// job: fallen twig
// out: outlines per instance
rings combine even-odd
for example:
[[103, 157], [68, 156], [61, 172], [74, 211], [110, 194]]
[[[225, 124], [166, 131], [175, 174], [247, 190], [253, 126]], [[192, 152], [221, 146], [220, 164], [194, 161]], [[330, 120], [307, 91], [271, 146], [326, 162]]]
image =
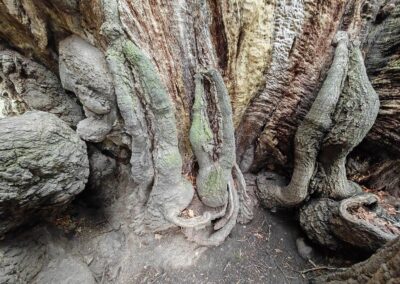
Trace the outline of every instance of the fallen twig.
[[317, 265], [310, 259], [307, 260], [315, 267], [317, 267]]
[[319, 266], [321, 267], [315, 267], [308, 269], [306, 269], [299, 272], [302, 274], [303, 274], [315, 271], [322, 270], [345, 270], [345, 268], [339, 268], [323, 266]]

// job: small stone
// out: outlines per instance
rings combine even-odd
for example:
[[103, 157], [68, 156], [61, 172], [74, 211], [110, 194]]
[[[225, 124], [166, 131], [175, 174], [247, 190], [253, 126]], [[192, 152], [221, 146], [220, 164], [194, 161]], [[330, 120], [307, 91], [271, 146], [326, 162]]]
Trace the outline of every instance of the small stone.
[[189, 209], [188, 211], [188, 215], [191, 219], [192, 218], [196, 215], [194, 215], [194, 211], [191, 209]]
[[90, 265], [92, 262], [94, 258], [94, 257], [90, 255], [87, 255], [83, 257], [84, 260], [87, 265]]
[[296, 240], [296, 244], [299, 255], [305, 260], [310, 259], [313, 250], [312, 247], [308, 246], [305, 242], [304, 238], [297, 238]]

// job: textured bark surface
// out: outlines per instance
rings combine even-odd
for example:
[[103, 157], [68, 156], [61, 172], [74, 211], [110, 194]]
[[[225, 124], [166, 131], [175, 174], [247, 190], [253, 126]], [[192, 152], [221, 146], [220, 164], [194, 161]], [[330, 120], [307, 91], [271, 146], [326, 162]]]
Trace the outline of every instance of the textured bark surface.
[[398, 1], [388, 1], [379, 12], [376, 21], [367, 38], [367, 42], [365, 45], [365, 61], [367, 70], [372, 84], [374, 88], [380, 96], [381, 106], [379, 114], [376, 123], [367, 137], [368, 140], [376, 142], [375, 144], [381, 145], [388, 150], [398, 154], [399, 150], [399, 143], [397, 142], [400, 136], [398, 125], [399, 121], [399, 81], [400, 71], [399, 66], [400, 50], [399, 46], [400, 16], [400, 7]]
[[111, 75], [108, 71], [106, 61], [103, 53], [80, 38], [76, 36], [71, 36], [60, 42], [59, 51], [60, 55], [59, 62], [59, 72], [62, 85], [64, 89], [73, 92], [78, 98], [83, 107], [85, 114], [87, 118], [79, 122], [77, 126], [77, 132], [83, 140], [91, 142], [100, 142], [104, 140], [111, 130], [116, 120], [117, 112], [116, 101], [112, 83]]
[[[375, 121], [379, 108], [379, 99], [368, 78], [357, 39], [349, 44], [347, 32], [338, 32], [336, 40], [338, 44], [333, 62], [314, 103], [296, 132], [295, 141], [295, 168], [290, 182], [288, 186], [275, 185], [267, 180], [263, 173], [257, 180], [259, 195], [264, 205], [270, 208], [299, 206], [308, 197], [312, 198], [316, 195], [326, 198], [310, 202], [303, 207], [300, 214], [300, 223], [310, 239], [336, 250], [341, 241], [354, 246], [375, 250], [388, 241], [396, 237], [397, 233], [387, 233], [377, 225], [367, 223], [374, 220], [374, 216], [364, 222], [353, 216], [350, 209], [363, 205], [370, 206], [378, 201], [377, 196], [361, 194], [361, 189], [356, 183], [347, 180], [345, 165], [348, 154], [363, 140]], [[396, 224], [396, 219], [389, 219], [391, 223]], [[375, 214], [375, 218], [380, 218]]]
[[43, 112], [28, 112], [23, 115], [9, 118], [0, 119], [0, 158], [1, 162], [0, 169], [0, 214], [1, 218], [0, 227], [0, 234], [3, 234], [31, 219], [36, 214], [50, 212], [68, 203], [73, 197], [81, 192], [85, 187], [89, 173], [89, 167], [86, 146], [66, 123], [51, 114]]
[[[388, 214], [381, 206], [378, 202], [377, 196], [370, 194], [362, 194], [339, 201], [326, 198], [322, 198], [314, 200], [303, 206], [300, 211], [300, 225], [307, 234], [308, 237], [315, 242], [334, 250], [346, 248], [355, 247], [368, 251], [375, 251], [386, 243], [398, 237], [397, 224], [399, 218]], [[371, 222], [373, 218], [360, 219], [360, 216], [354, 215], [354, 211], [360, 208], [367, 208], [369, 216], [373, 216], [378, 222]], [[395, 231], [387, 230], [389, 225], [394, 224], [390, 227]]]
[[327, 76], [311, 108], [296, 132], [295, 139], [295, 162], [293, 174], [289, 185], [285, 187], [277, 187], [272, 184], [258, 182], [259, 190], [263, 192], [263, 203], [269, 207], [282, 206], [287, 207], [296, 206], [303, 202], [308, 195], [310, 182], [315, 170], [317, 157], [327, 132], [333, 127], [333, 120], [332, 118], [339, 100], [347, 73], [349, 58], [349, 52], [348, 50], [349, 40], [347, 32], [338, 32], [336, 40], [338, 46], [335, 52], [335, 57]]
[[[355, 22], [353, 29], [355, 34], [361, 33], [367, 70], [372, 82], [382, 101], [382, 108], [376, 124], [367, 138], [371, 141], [378, 141], [377, 147], [383, 142], [392, 150], [396, 151], [398, 135], [397, 130], [396, 84], [398, 49], [396, 43], [399, 9], [396, 1], [327, 1], [323, 3], [294, 1], [238, 1], [226, 3], [217, 3], [210, 1], [164, 3], [158, 2], [142, 2], [133, 4], [128, 1], [119, 1], [120, 19], [127, 34], [157, 62], [157, 69], [175, 106], [179, 136], [180, 148], [184, 153], [184, 168], [186, 173], [192, 168], [190, 145], [187, 134], [190, 127], [190, 111], [194, 96], [194, 76], [198, 64], [205, 66], [210, 65], [221, 69], [231, 97], [238, 144], [238, 160], [243, 171], [251, 168], [258, 169], [266, 165], [270, 168], [290, 168], [292, 159], [292, 143], [297, 126], [305, 115], [317, 93], [331, 60], [333, 50], [330, 43], [339, 27], [347, 28], [351, 22]], [[100, 49], [105, 49], [108, 41], [101, 29], [107, 17], [101, 1], [63, 2], [56, 6], [47, 1], [28, 1], [22, 5], [12, 1], [2, 1], [2, 23], [1, 36], [7, 45], [13, 46], [26, 54], [31, 54], [52, 70], [58, 70], [57, 56], [59, 42], [69, 34], [74, 33]]]
[[400, 272], [398, 268], [400, 261], [400, 238], [392, 241], [382, 248], [374, 255], [365, 261], [354, 265], [342, 272], [332, 273], [312, 280], [311, 283], [397, 283], [400, 279]]
[[[0, 271], [0, 282], [9, 284], [14, 283], [22, 283], [31, 281], [42, 269], [46, 260], [46, 248], [42, 239], [34, 237], [35, 238], [30, 237], [26, 238], [18, 238], [18, 242], [6, 241], [0, 245], [0, 251], [1, 255], [0, 262], [1, 266]], [[43, 237], [40, 233], [39, 237]]]
[[347, 32], [338, 32], [336, 40], [338, 45], [332, 65], [324, 82], [311, 108], [297, 130], [295, 137], [295, 154], [294, 169], [290, 183], [285, 187], [279, 186], [267, 182], [263, 184], [261, 180], [257, 180], [264, 204], [268, 207], [290, 207], [299, 205], [311, 194], [316, 194], [338, 200], [351, 196], [362, 190], [358, 186], [347, 180], [345, 165], [348, 154], [361, 142], [372, 126], [376, 118], [379, 108], [379, 100], [377, 95], [368, 79], [360, 49], [358, 39], [349, 44]]
[[[331, 56], [329, 45], [335, 33], [337, 27], [347, 28], [350, 22], [356, 23], [354, 29], [359, 31], [365, 58], [367, 72], [371, 77], [371, 83], [382, 101], [382, 107], [376, 123], [366, 141], [377, 141], [382, 137], [393, 137], [390, 143], [388, 138], [381, 139], [386, 142], [387, 148], [378, 145], [384, 145], [378, 142], [374, 145], [382, 150], [396, 151], [397, 143], [393, 143], [398, 137], [396, 130], [385, 131], [398, 120], [396, 98], [398, 90], [396, 86], [398, 70], [394, 66], [397, 59], [399, 50], [396, 43], [399, 5], [397, 1], [368, 1], [364, 2], [352, 1], [348, 3], [325, 1], [317, 6], [311, 1], [305, 3], [304, 9], [311, 11], [309, 19], [305, 19], [301, 30], [297, 32], [297, 36], [286, 65], [280, 64], [281, 71], [273, 73], [273, 77], [267, 81], [265, 88], [252, 101], [247, 110], [237, 134], [239, 148], [238, 153], [243, 169], [250, 168], [257, 170], [265, 164], [271, 170], [289, 166], [293, 158], [292, 151], [292, 143], [297, 126], [305, 115], [317, 93], [321, 80], [325, 75], [326, 69], [329, 65]], [[338, 15], [329, 22], [318, 23], [319, 19], [323, 18], [324, 13]], [[320, 17], [311, 16], [318, 8]], [[356, 16], [358, 7], [362, 10], [361, 15]], [[385, 81], [379, 81], [378, 77], [383, 79], [389, 78]], [[250, 153], [254, 158], [248, 158]]]
[[76, 126], [79, 121], [83, 119], [82, 111], [73, 96], [66, 94], [61, 85], [56, 75], [41, 65], [25, 57], [14, 51], [8, 50], [0, 50], [0, 88], [1, 92], [0, 101], [0, 117], [15, 116], [23, 113], [28, 110], [37, 110], [52, 113], [58, 116], [71, 126]]
[[[98, 282], [127, 281], [132, 275], [130, 264], [136, 251], [148, 256], [141, 246], [149, 241], [134, 236], [133, 231], [143, 234], [181, 228], [186, 237], [203, 245], [219, 245], [230, 233], [237, 221], [248, 222], [252, 217], [252, 201], [242, 173], [268, 170], [276, 173], [259, 175], [258, 186], [275, 180], [278, 188], [285, 188], [284, 178], [276, 175], [293, 176], [294, 196], [273, 198], [275, 202], [299, 205], [310, 192], [339, 200], [354, 193], [352, 180], [376, 189], [398, 192], [399, 182], [395, 168], [400, 158], [399, 108], [400, 4], [399, 0], [244, 0], [226, 1], [206, 0], [184, 1], [149, 0], [144, 1], [124, 0], [0, 0], [0, 123], [29, 110], [39, 110], [55, 114], [67, 123], [87, 145], [90, 164], [90, 177], [85, 194], [94, 199], [95, 206], [104, 210], [110, 231], [100, 241], [86, 240], [74, 247], [74, 252], [108, 242], [95, 253], [93, 262], [80, 259], [75, 267], [90, 282], [88, 266]], [[172, 260], [180, 263], [191, 263], [196, 245], [178, 241], [161, 241], [166, 250], [154, 262], [161, 267]], [[71, 257], [64, 256], [46, 264], [46, 272], [40, 276], [28, 271], [28, 277], [51, 281], [61, 265], [71, 265]], [[338, 31], [346, 31], [352, 41], [359, 37], [361, 50], [350, 48], [340, 40], [335, 52], [332, 42]], [[372, 93], [370, 84], [354, 84], [370, 80], [383, 105], [373, 126], [377, 106], [373, 101], [363, 100], [363, 93]], [[309, 210], [318, 221], [327, 220], [327, 216], [318, 216], [318, 206]], [[334, 114], [321, 121], [306, 114], [313, 114]], [[339, 61], [350, 61], [348, 80], [343, 82], [347, 67]], [[335, 207], [337, 201], [329, 201], [320, 208]], [[258, 195], [265, 201], [271, 196], [264, 192]], [[76, 175], [86, 180], [86, 170]], [[344, 168], [349, 153], [353, 156]], [[325, 226], [310, 229], [325, 231]], [[372, 125], [366, 140], [361, 141]], [[354, 119], [347, 117], [349, 113], [355, 113]], [[337, 55], [349, 52], [351, 57]], [[361, 142], [355, 154], [350, 153]]]
[[357, 185], [347, 179], [345, 166], [347, 156], [364, 138], [371, 128], [374, 123], [378, 113], [380, 103], [378, 97], [367, 76], [361, 52], [358, 46], [353, 46], [350, 51], [349, 60], [349, 68], [343, 90], [334, 114], [332, 117], [333, 124], [327, 135], [324, 139], [318, 159], [319, 165], [318, 171], [313, 179], [311, 187], [321, 195], [340, 200], [360, 191]]

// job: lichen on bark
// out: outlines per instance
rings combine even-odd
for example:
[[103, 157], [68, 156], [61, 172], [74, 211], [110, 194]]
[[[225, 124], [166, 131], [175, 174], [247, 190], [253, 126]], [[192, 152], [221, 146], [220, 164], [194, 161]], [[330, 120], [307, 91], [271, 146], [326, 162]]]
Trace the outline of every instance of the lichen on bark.
[[[89, 144], [92, 180], [89, 187], [96, 190], [95, 197], [103, 197], [100, 188], [119, 197], [109, 202], [119, 212], [111, 217], [121, 222], [123, 234], [131, 234], [132, 227], [137, 232], [155, 232], [178, 227], [191, 239], [203, 245], [218, 245], [225, 239], [237, 222], [247, 222], [252, 218], [251, 205], [242, 171], [257, 171], [262, 168], [291, 172], [292, 140], [300, 121], [309, 109], [329, 66], [332, 53], [331, 40], [339, 27], [369, 39], [359, 50], [339, 36], [333, 63], [318, 96], [295, 137], [295, 167], [291, 184], [270, 183], [268, 175], [259, 175], [260, 197], [269, 206], [301, 206], [300, 223], [310, 238], [325, 245], [340, 247], [340, 241], [362, 246], [362, 239], [372, 243], [373, 250], [387, 240], [374, 239], [372, 230], [360, 234], [360, 225], [344, 213], [351, 204], [373, 205], [368, 202], [360, 202], [358, 198], [370, 200], [366, 195], [352, 197], [360, 188], [346, 178], [345, 162], [348, 155], [364, 137], [374, 119], [377, 103], [367, 77], [361, 53], [365, 54], [372, 83], [386, 100], [379, 122], [369, 140], [398, 152], [398, 87], [398, 37], [399, 1], [329, 0], [325, 1], [275, 0], [195, 1], [69, 0], [53, 1], [31, 0], [0, 0], [0, 109], [4, 116], [19, 115], [28, 110], [39, 110], [54, 113], [69, 124]], [[363, 157], [387, 159], [380, 151], [376, 153], [362, 153]], [[68, 66], [73, 72], [66, 72], [66, 57], [72, 56], [79, 60]], [[93, 64], [87, 61], [93, 54], [102, 59]], [[371, 22], [372, 32], [363, 26], [363, 21]], [[356, 231], [347, 239], [344, 235], [352, 229]], [[120, 183], [110, 186], [115, 177]], [[73, 42], [78, 40], [82, 43], [77, 48]], [[308, 203], [307, 198], [319, 197]], [[193, 75], [199, 70], [203, 70], [193, 79]], [[113, 151], [120, 146], [124, 151]], [[58, 74], [64, 87], [59, 85]], [[86, 118], [82, 117], [82, 105]]]
[[[217, 207], [228, 206], [227, 210], [213, 226], [214, 231], [208, 234], [197, 234], [192, 230], [185, 230], [188, 237], [200, 244], [210, 246], [215, 246], [221, 244], [229, 234], [238, 220], [240, 214], [240, 221], [245, 223], [252, 219], [252, 212], [251, 205], [248, 203], [245, 182], [240, 170], [236, 164], [235, 143], [232, 111], [229, 96], [221, 75], [217, 70], [211, 68], [204, 71], [200, 71], [195, 77], [196, 86], [195, 95], [195, 99], [192, 111], [192, 125], [190, 131], [190, 141], [199, 166], [199, 170], [196, 180], [196, 190], [202, 202], [209, 207]], [[211, 128], [207, 108], [207, 98], [205, 92], [204, 80], [210, 81], [212, 88], [211, 95], [215, 94], [217, 103], [217, 108], [221, 115], [221, 119], [217, 130], [221, 129], [222, 135], [218, 139], [214, 139], [214, 135], [218, 135]], [[218, 145], [215, 145], [215, 141], [219, 141]], [[235, 176], [237, 184], [233, 181]], [[214, 148], [219, 147], [218, 151]]]
[[[182, 211], [188, 207], [192, 201], [194, 194], [194, 187], [182, 174], [182, 158], [178, 145], [178, 134], [175, 117], [175, 110], [168, 92], [159, 75], [153, 62], [143, 50], [124, 33], [125, 26], [119, 24], [118, 11], [116, 4], [108, 3], [109, 8], [106, 14], [106, 21], [102, 29], [107, 38], [112, 42], [107, 52], [107, 62], [113, 77], [118, 106], [126, 125], [126, 130], [132, 139], [131, 171], [133, 180], [137, 183], [138, 187], [132, 197], [134, 204], [134, 225], [136, 232], [155, 231], [161, 231], [176, 226], [187, 228], [202, 228], [210, 224], [211, 220], [221, 218], [229, 206], [228, 212], [232, 215], [235, 211], [239, 212], [239, 198], [236, 192], [230, 194], [231, 203], [228, 207], [228, 184], [232, 179], [232, 170], [235, 159], [234, 131], [232, 119], [232, 112], [228, 94], [221, 75], [214, 69], [204, 72], [215, 87], [221, 112], [223, 128], [222, 133], [223, 140], [220, 161], [221, 166], [206, 159], [200, 157], [200, 148], [196, 146], [207, 142], [213, 135], [210, 128], [203, 131], [206, 126], [203, 122], [200, 114], [194, 114], [193, 124], [191, 135], [195, 151], [199, 156], [198, 192], [205, 204], [223, 208], [217, 212], [207, 211], [201, 215], [190, 218], [181, 217]], [[226, 236], [234, 226], [237, 214], [234, 214], [233, 221], [221, 219], [218, 229], [229, 223]], [[200, 94], [197, 98], [194, 108], [204, 112]], [[242, 220], [249, 220], [250, 206], [247, 206]], [[209, 200], [203, 193], [211, 194]], [[245, 185], [241, 185], [242, 191], [245, 191]], [[243, 201], [247, 195], [243, 193]], [[245, 182], [242, 177], [240, 183]], [[199, 85], [196, 90], [201, 90]]]
[[[135, 223], [136, 231], [141, 232], [148, 230], [155, 231], [164, 230], [174, 226], [192, 225], [191, 223], [178, 217], [181, 211], [188, 206], [194, 194], [194, 190], [188, 182], [184, 181], [181, 175], [181, 158], [178, 147], [175, 120], [171, 101], [154, 68], [153, 64], [141, 50], [131, 41], [126, 36], [120, 23], [118, 13], [118, 3], [111, 2], [104, 2], [106, 10], [106, 20], [102, 28], [103, 32], [111, 43], [107, 51], [107, 62], [113, 77], [118, 106], [126, 125], [126, 131], [132, 137], [131, 171], [132, 177], [138, 187], [132, 195], [134, 204]], [[206, 223], [210, 220], [205, 217], [201, 220], [195, 219]], [[135, 89], [134, 82], [139, 85], [139, 89]]]
[[210, 221], [210, 217], [206, 214], [205, 216], [196, 218], [196, 222], [178, 217], [183, 210], [189, 205], [193, 197], [194, 190], [191, 184], [183, 178], [181, 174], [182, 166], [182, 159], [179, 151], [175, 118], [171, 100], [166, 91], [151, 62], [147, 57], [135, 44], [130, 41], [126, 41], [123, 50], [125, 57], [138, 74], [138, 79], [143, 89], [142, 98], [143, 102], [151, 112], [152, 116], [152, 124], [151, 128], [153, 132], [154, 146], [152, 153], [154, 165], [154, 177], [153, 186], [150, 192], [143, 217], [143, 221], [147, 226], [153, 230], [161, 230], [166, 229], [172, 225], [177, 225], [183, 227], [188, 227], [204, 225]]
[[[195, 100], [192, 112], [193, 119], [190, 131], [190, 139], [192, 147], [199, 165], [199, 172], [196, 179], [197, 191], [203, 203], [208, 206], [213, 207], [217, 207], [225, 205], [228, 198], [227, 187], [228, 183], [232, 177], [231, 173], [235, 157], [234, 136], [234, 130], [232, 122], [232, 113], [228, 93], [224, 85], [221, 75], [215, 70], [209, 70], [196, 76], [196, 87]], [[207, 104], [205, 96], [203, 80], [200, 76], [204, 76], [211, 81], [216, 90], [218, 105], [222, 118], [221, 126], [223, 134], [221, 138], [221, 149], [218, 159], [214, 161], [214, 140], [207, 113]]]

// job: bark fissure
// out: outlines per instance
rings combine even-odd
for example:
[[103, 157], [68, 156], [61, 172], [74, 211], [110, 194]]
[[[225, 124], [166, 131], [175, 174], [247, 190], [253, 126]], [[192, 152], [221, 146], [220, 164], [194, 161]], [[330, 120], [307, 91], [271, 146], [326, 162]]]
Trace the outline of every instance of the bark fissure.
[[[372, 126], [377, 116], [379, 108], [379, 99], [368, 78], [358, 40], [354, 40], [350, 43], [346, 32], [338, 32], [337, 37], [338, 45], [336, 49], [334, 59], [323, 84], [310, 110], [296, 132], [295, 141], [295, 166], [291, 181], [287, 187], [282, 187], [280, 183], [274, 184], [263, 175], [258, 178], [259, 195], [264, 205], [270, 208], [299, 206], [309, 197], [318, 197], [319, 199], [306, 203], [300, 211], [300, 223], [310, 238], [315, 241], [332, 249], [348, 244], [368, 249], [376, 249], [389, 240], [393, 239], [397, 235], [386, 233], [376, 225], [358, 221], [347, 212], [353, 204], [365, 204], [369, 205], [377, 201], [376, 197], [363, 194], [360, 186], [347, 179], [345, 165], [347, 156], [364, 138]], [[396, 223], [395, 218], [389, 222]]]
[[[398, 235], [398, 204], [385, 204], [389, 199], [383, 191], [399, 195], [400, 182], [396, 175], [399, 158], [399, 123], [400, 0], [239, 0], [231, 1], [197, 0], [193, 1], [73, 0], [0, 0], [0, 118], [5, 146], [0, 151], [0, 213], [4, 215], [0, 225], [0, 234], [15, 234], [14, 229], [25, 222], [24, 212], [38, 220], [51, 209], [61, 209], [86, 187], [84, 194], [71, 207], [84, 207], [87, 200], [104, 214], [112, 230], [99, 237], [107, 239], [111, 233], [123, 238], [121, 251], [130, 253], [134, 240], [155, 239], [162, 249], [166, 239], [181, 231], [189, 240], [205, 246], [219, 246], [232, 231], [236, 223], [250, 222], [256, 195], [266, 207], [299, 207], [300, 225], [311, 240], [333, 249], [353, 247], [374, 251]], [[18, 278], [27, 283], [41, 280], [42, 260], [26, 269], [25, 251], [38, 246], [22, 244], [13, 264], [8, 242], [0, 245], [0, 254], [5, 251], [3, 262], [9, 267], [0, 272], [0, 280]], [[399, 258], [386, 259], [389, 266], [352, 270], [364, 273], [363, 279], [385, 281], [394, 275], [390, 269]], [[113, 252], [115, 266], [124, 270], [124, 280], [129, 278], [128, 256]], [[102, 265], [96, 281], [115, 282], [120, 272], [108, 276], [109, 266]], [[82, 264], [91, 282], [93, 266]], [[29, 117], [43, 117], [43, 123], [33, 123]], [[53, 123], [71, 135], [59, 134]], [[181, 237], [175, 237], [189, 246], [197, 247]], [[367, 185], [367, 192], [378, 192], [378, 197], [361, 191]], [[291, 177], [290, 183], [276, 173]], [[37, 141], [40, 153], [33, 153]], [[95, 252], [93, 262], [101, 261]], [[378, 93], [382, 104], [377, 118], [379, 106]], [[347, 275], [343, 280], [354, 281]], [[168, 259], [177, 255], [176, 250]]]
[[343, 87], [344, 80], [347, 73], [349, 36], [343, 32], [339, 32], [336, 39], [338, 45], [335, 52], [335, 56], [332, 65], [324, 82], [310, 110], [296, 132], [295, 141], [295, 161], [294, 170], [291, 181], [288, 186], [284, 188], [278, 186], [258, 184], [264, 204], [269, 207], [284, 206], [295, 206], [303, 202], [308, 195], [310, 181], [314, 172], [317, 156], [321, 146], [322, 140], [332, 125], [332, 117], [337, 103]]
[[[235, 142], [232, 111], [228, 93], [222, 77], [218, 71], [214, 69], [199, 72], [195, 77], [196, 88], [195, 93], [195, 100], [192, 111], [192, 125], [190, 131], [190, 139], [195, 156], [199, 165], [199, 170], [196, 180], [196, 190], [201, 200], [205, 205], [216, 208], [224, 206], [228, 206], [228, 210], [225, 215], [214, 224], [213, 228], [215, 231], [210, 234], [200, 235], [192, 230], [186, 230], [186, 235], [191, 239], [202, 245], [213, 246], [221, 244], [229, 234], [235, 225], [241, 211], [241, 222], [248, 222], [252, 217], [251, 204], [245, 203], [246, 191], [244, 181], [240, 170], [235, 163]], [[221, 116], [220, 124], [217, 128], [217, 131], [221, 130], [220, 145], [214, 145], [214, 135], [219, 134], [212, 131], [208, 117], [207, 104], [204, 86], [204, 80], [208, 80], [214, 89], [217, 103], [217, 108]], [[238, 190], [233, 178], [232, 171], [234, 171], [242, 193], [242, 200], [239, 200]], [[217, 158], [214, 157], [214, 149], [217, 146], [221, 147]], [[249, 206], [239, 206], [241, 202]]]

